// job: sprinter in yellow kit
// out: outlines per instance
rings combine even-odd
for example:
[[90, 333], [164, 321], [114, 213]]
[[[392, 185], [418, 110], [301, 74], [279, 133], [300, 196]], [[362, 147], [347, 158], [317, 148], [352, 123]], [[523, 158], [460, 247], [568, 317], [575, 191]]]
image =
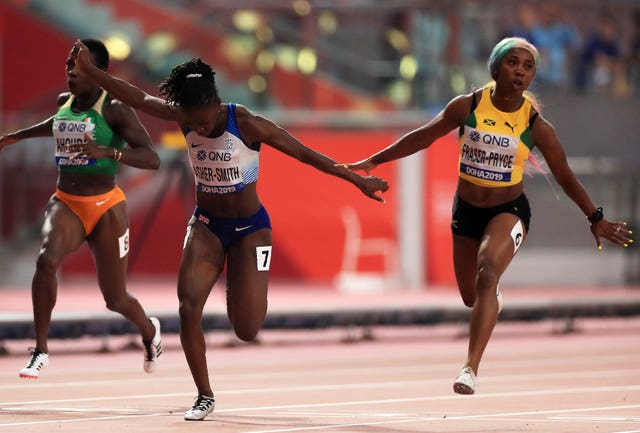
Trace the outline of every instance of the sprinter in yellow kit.
[[473, 308], [470, 324], [470, 334], [467, 359], [453, 386], [455, 393], [473, 394], [477, 386], [476, 377], [481, 359], [497, 320], [503, 297], [498, 288], [499, 280], [527, 235], [531, 215], [528, 201], [524, 193], [523, 167], [534, 145], [539, 149], [555, 178], [567, 195], [582, 211], [590, 224], [598, 249], [602, 248], [601, 237], [625, 247], [632, 242], [625, 222], [611, 222], [603, 217], [603, 210], [595, 205], [569, 166], [565, 153], [552, 125], [542, 117], [532, 94], [527, 91], [534, 77], [539, 60], [537, 48], [523, 38], [502, 39], [493, 49], [488, 64], [493, 81], [481, 89], [456, 97], [434, 118], [425, 125], [408, 133], [386, 148], [361, 161], [346, 165], [349, 169], [370, 171], [380, 164], [399, 159], [428, 148], [439, 138], [458, 128], [460, 142], [459, 179], [454, 200], [451, 227], [453, 235], [453, 264], [459, 290], [465, 305]]

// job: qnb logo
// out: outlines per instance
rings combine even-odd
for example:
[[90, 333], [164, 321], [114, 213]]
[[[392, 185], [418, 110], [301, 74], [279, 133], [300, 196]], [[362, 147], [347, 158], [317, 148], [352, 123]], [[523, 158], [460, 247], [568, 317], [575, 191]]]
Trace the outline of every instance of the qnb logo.
[[67, 126], [67, 131], [70, 132], [79, 132], [83, 133], [86, 131], [87, 125], [88, 124], [79, 122], [77, 123], [69, 123]]
[[495, 136], [490, 134], [486, 134], [482, 136], [482, 141], [484, 144], [502, 147], [509, 147], [510, 141], [508, 137], [500, 136]]
[[208, 153], [208, 159], [211, 161], [222, 161], [227, 162], [231, 161], [231, 153], [226, 152], [222, 152], [212, 151]]
[[202, 161], [206, 160], [207, 156], [207, 152], [204, 150], [198, 150], [196, 154], [196, 159], [197, 157], [198, 161]]
[[83, 133], [86, 131], [87, 127], [87, 123], [81, 122], [61, 122], [59, 126], [59, 131], [62, 132], [76, 132]]
[[481, 137], [480, 133], [479, 132], [474, 130], [470, 132], [469, 137], [470, 138], [472, 142], [476, 142], [480, 141]]

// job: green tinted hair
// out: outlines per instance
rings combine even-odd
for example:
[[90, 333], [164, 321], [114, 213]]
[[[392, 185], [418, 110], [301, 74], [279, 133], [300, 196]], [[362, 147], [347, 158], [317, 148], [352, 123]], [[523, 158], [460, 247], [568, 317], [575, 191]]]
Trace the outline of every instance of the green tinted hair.
[[488, 63], [488, 67], [492, 78], [495, 79], [499, 64], [503, 57], [513, 48], [520, 48], [525, 49], [533, 55], [537, 69], [540, 61], [540, 56], [536, 47], [524, 38], [518, 37], [509, 37], [503, 39], [495, 45], [489, 57]]

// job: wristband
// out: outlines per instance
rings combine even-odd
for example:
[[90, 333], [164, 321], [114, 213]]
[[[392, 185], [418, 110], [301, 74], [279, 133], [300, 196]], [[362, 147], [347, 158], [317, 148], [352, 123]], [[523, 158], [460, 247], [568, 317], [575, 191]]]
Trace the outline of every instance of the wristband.
[[603, 213], [603, 209], [602, 207], [598, 207], [591, 215], [586, 217], [587, 219], [590, 223], [594, 223], [598, 222], [602, 220], [604, 216]]

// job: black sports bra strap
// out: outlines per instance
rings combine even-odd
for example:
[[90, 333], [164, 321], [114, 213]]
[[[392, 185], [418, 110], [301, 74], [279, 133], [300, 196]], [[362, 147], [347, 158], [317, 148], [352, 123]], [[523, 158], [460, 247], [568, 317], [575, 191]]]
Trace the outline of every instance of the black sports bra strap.
[[[477, 107], [478, 101], [477, 103], [476, 91], [473, 91], [471, 97], [472, 95], [472, 101], [469, 113], [469, 117], [471, 115]], [[459, 131], [459, 135], [462, 136], [464, 132], [464, 123], [460, 126]]]
[[477, 102], [476, 91], [472, 92], [472, 101], [471, 108], [469, 114], [473, 113], [473, 112], [477, 106]]

